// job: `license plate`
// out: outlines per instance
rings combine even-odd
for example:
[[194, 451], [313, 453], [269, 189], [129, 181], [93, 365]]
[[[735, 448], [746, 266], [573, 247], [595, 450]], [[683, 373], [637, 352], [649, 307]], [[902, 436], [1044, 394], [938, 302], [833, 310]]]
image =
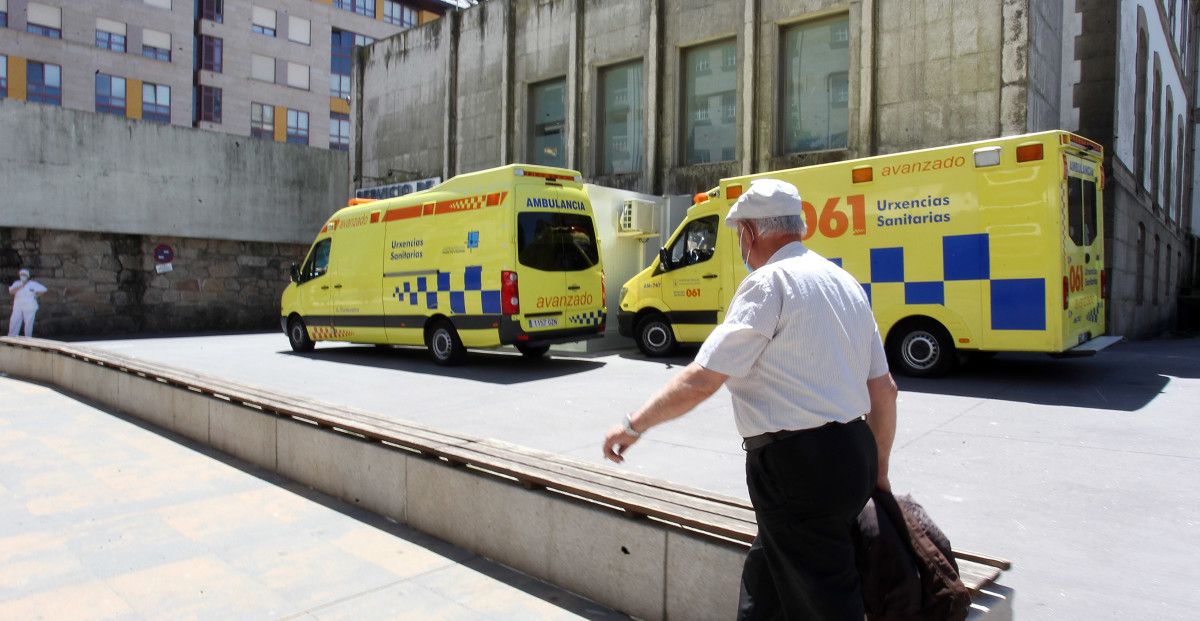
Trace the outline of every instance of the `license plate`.
[[527, 320], [531, 328], [541, 328], [558, 327], [558, 318], [536, 318]]

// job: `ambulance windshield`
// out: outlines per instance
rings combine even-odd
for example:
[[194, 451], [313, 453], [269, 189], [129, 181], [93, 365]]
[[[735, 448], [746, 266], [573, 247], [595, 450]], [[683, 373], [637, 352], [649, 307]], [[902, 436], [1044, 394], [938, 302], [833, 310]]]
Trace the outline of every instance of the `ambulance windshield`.
[[523, 212], [518, 215], [518, 260], [523, 265], [545, 271], [578, 271], [594, 266], [599, 260], [592, 219], [585, 215], [550, 212]]

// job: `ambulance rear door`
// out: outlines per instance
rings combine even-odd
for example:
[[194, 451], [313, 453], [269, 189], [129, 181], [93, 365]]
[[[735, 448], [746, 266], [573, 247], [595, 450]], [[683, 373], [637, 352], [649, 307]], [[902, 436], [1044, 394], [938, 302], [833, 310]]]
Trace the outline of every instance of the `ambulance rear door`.
[[1062, 346], [1067, 349], [1104, 334], [1105, 330], [1102, 288], [1104, 280], [1102, 191], [1100, 162], [1095, 159], [1064, 153], [1067, 175], [1064, 196], [1064, 226], [1062, 235], [1063, 311]]
[[603, 275], [595, 226], [589, 201], [580, 183], [565, 175], [534, 176], [527, 173], [516, 185], [516, 255], [521, 329], [533, 336], [540, 332], [590, 328], [603, 324]]

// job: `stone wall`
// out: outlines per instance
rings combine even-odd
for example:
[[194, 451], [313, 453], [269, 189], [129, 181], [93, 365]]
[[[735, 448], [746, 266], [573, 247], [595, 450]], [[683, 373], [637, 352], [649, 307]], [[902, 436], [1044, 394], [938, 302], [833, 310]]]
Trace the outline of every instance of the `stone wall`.
[[[0, 227], [0, 278], [6, 286], [16, 279], [18, 267], [29, 267], [34, 278], [50, 289], [42, 298], [35, 325], [35, 336], [51, 338], [146, 333], [278, 329], [279, 296], [288, 283], [290, 263], [302, 261], [307, 245], [266, 242], [256, 242]], [[153, 250], [161, 243], [174, 248], [173, 271], [157, 274]], [[6, 333], [12, 300], [6, 294], [0, 309], [0, 320]]]

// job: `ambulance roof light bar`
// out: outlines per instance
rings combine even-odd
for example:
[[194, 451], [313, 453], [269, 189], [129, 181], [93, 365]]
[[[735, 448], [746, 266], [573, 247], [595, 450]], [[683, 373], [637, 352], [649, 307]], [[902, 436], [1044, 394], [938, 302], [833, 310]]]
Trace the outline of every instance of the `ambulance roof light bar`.
[[973, 151], [975, 166], [978, 168], [997, 166], [1000, 164], [1001, 156], [1001, 147], [996, 146], [978, 148]]
[[513, 173], [517, 176], [525, 176], [542, 178], [553, 181], [556, 180], [569, 180], [578, 183], [582, 183], [582, 178], [580, 174], [572, 175], [565, 175], [553, 173], [546, 173], [533, 171], [529, 171], [519, 168], [515, 168]]

